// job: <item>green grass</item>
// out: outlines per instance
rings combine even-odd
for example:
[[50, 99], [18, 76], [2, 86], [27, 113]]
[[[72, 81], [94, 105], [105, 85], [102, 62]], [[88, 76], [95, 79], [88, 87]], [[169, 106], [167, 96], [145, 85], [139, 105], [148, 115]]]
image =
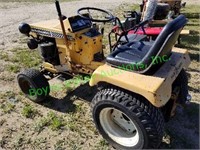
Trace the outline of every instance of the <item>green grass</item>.
[[41, 64], [42, 60], [41, 62], [41, 56], [39, 54], [38, 50], [34, 50], [32, 51], [28, 49], [15, 48], [17, 49], [13, 50], [14, 54], [14, 55], [11, 59], [11, 61], [18, 64], [23, 68], [28, 68], [35, 67]]
[[45, 127], [46, 125], [47, 127], [49, 122], [46, 118], [42, 118], [34, 124], [34, 131], [40, 133]]
[[22, 115], [23, 116], [27, 118], [34, 118], [38, 112], [37, 111], [37, 110], [33, 108], [34, 107], [28, 104], [26, 104], [23, 108], [21, 113]]
[[35, 131], [37, 132], [41, 132], [45, 127], [49, 127], [50, 129], [54, 131], [57, 130], [61, 129], [64, 125], [65, 127], [65, 122], [63, 118], [64, 117], [59, 116], [52, 112], [51, 112], [47, 114], [47, 117], [44, 117], [39, 120], [34, 126]]
[[76, 76], [69, 80], [66, 80], [64, 83], [63, 89], [64, 89], [69, 92], [73, 90], [79, 86], [84, 84], [88, 82], [90, 78], [89, 76], [84, 76], [86, 77], [79, 75]]
[[98, 149], [102, 149], [107, 150], [109, 145], [107, 141], [105, 139], [101, 139], [98, 143], [96, 147]]
[[7, 71], [9, 72], [18, 73], [19, 72], [21, 67], [17, 64], [9, 64], [6, 68]]
[[[7, 92], [3, 93], [4, 98], [7, 97], [7, 98], [14, 97], [15, 97], [16, 93], [15, 95], [15, 92], [9, 91], [5, 91]], [[0, 97], [1, 99], [1, 95]]]
[[42, 60], [42, 59], [38, 51], [38, 50], [31, 51], [27, 49], [19, 48], [15, 48], [11, 50], [13, 54], [11, 55], [5, 54], [1, 54], [0, 57], [3, 60], [10, 63], [5, 67], [6, 71], [10, 72], [17, 73], [23, 68], [38, 68], [40, 64], [41, 66]]
[[56, 130], [61, 129], [62, 126], [64, 126], [64, 119], [61, 117], [56, 115], [55, 113], [51, 112], [50, 112], [47, 117], [48, 117], [49, 121], [49, 125], [52, 130]]
[[[199, 35], [200, 33], [200, 20], [199, 22], [200, 6], [198, 5], [188, 5], [190, 6], [185, 6], [187, 7], [183, 9], [182, 13], [188, 18], [188, 22], [184, 29], [190, 30], [190, 33], [191, 34], [182, 36], [181, 40], [181, 44], [177, 47], [185, 48], [189, 50], [190, 57], [193, 62], [197, 62], [199, 61], [199, 57], [200, 41], [199, 43], [200, 39]], [[193, 65], [190, 65], [190, 68], [193, 68]], [[197, 15], [194, 14], [198, 13], [197, 14]]]
[[54, 149], [57, 150], [65, 150], [64, 145], [65, 145], [65, 141], [63, 140], [58, 140], [54, 146]]
[[9, 112], [9, 114], [13, 111], [15, 110], [15, 105], [14, 105], [10, 103], [6, 103], [4, 104], [0, 104], [0, 111], [1, 109], [4, 113], [8, 114]]
[[181, 14], [182, 12], [186, 17], [191, 18], [199, 18], [200, 10], [200, 5], [187, 5], [186, 7], [181, 10]]
[[10, 59], [9, 60], [9, 55], [6, 53], [0, 53], [0, 59], [5, 61], [9, 61]]

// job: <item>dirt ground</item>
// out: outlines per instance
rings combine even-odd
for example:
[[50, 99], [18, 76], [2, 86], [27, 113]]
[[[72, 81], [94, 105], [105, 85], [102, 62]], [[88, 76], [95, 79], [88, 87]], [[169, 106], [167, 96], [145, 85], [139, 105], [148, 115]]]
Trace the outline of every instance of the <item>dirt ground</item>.
[[[19, 33], [18, 28], [19, 23], [24, 22], [32, 23], [39, 21], [57, 18], [57, 15], [55, 7], [53, 3], [9, 2], [0, 2], [0, 53], [1, 55], [0, 64], [0, 149], [55, 149], [60, 150], [65, 149], [69, 150], [74, 149], [85, 149], [89, 150], [100, 149], [111, 149], [107, 142], [103, 140], [95, 128], [92, 120], [89, 108], [89, 103], [93, 97], [96, 90], [95, 88], [91, 90], [88, 85], [82, 85], [74, 91], [65, 93], [67, 92], [65, 90], [51, 93], [51, 97], [48, 101], [41, 104], [35, 104], [27, 100], [20, 92], [16, 83], [16, 73], [11, 72], [5, 68], [12, 62], [9, 62], [10, 58], [14, 54], [16, 49], [22, 49], [26, 47], [23, 36]], [[199, 149], [199, 107], [200, 101], [199, 86], [200, 84], [199, 63], [198, 45], [191, 51], [195, 58], [192, 62], [191, 66], [188, 70], [190, 94], [193, 96], [193, 100], [190, 106], [184, 109], [179, 107], [177, 111], [177, 115], [169, 122], [166, 125], [166, 133], [160, 148], [165, 149]], [[86, 6], [92, 6], [110, 10], [112, 11], [117, 9], [120, 5], [124, 4], [123, 9], [128, 9], [127, 4], [138, 4], [142, 1], [138, 0], [100, 0], [78, 0], [80, 1], [62, 2], [61, 6], [63, 13], [67, 16], [75, 15], [78, 8]], [[198, 4], [199, 0], [191, 0], [186, 3], [189, 4]], [[32, 115], [27, 117], [30, 113]]]

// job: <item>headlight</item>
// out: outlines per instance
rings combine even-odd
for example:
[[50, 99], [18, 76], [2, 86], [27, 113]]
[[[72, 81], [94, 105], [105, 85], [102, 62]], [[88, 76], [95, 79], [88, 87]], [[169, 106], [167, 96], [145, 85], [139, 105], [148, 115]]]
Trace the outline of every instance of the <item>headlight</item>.
[[29, 24], [25, 23], [21, 23], [19, 26], [19, 31], [23, 34], [29, 35], [29, 34], [31, 30], [31, 28]]

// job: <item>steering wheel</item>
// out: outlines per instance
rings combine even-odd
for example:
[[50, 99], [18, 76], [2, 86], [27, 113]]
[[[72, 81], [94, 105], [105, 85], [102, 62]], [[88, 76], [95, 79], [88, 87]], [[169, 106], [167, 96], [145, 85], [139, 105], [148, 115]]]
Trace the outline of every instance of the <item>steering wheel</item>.
[[[97, 8], [91, 7], [83, 7], [79, 9], [78, 10], [77, 12], [80, 17], [84, 19], [89, 20], [93, 22], [101, 22], [106, 23], [104, 22], [109, 22], [115, 19], [115, 17], [109, 12], [105, 10]], [[94, 12], [99, 15], [99, 14], [103, 14], [101, 15], [106, 19], [101, 19], [93, 18], [91, 12], [91, 11]], [[86, 16], [83, 14], [85, 14], [84, 11], [85, 11], [90, 15]], [[105, 16], [102, 15], [105, 14]]]

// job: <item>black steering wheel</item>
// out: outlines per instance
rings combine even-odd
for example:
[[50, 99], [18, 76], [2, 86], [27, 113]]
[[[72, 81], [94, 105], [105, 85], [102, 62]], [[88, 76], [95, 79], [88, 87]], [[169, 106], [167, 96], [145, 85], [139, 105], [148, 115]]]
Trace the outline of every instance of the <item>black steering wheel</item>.
[[[104, 22], [109, 22], [115, 19], [115, 17], [109, 12], [105, 10], [97, 8], [91, 7], [83, 7], [79, 9], [78, 10], [77, 12], [78, 14], [81, 18], [89, 20], [93, 22], [101, 22], [106, 23]], [[105, 14], [105, 16], [102, 16], [106, 19], [101, 19], [93, 18], [93, 14], [92, 16], [91, 11], [94, 12], [96, 12], [97, 15], [102, 14], [102, 15]], [[83, 14], [88, 13], [89, 15], [87, 16]]]

